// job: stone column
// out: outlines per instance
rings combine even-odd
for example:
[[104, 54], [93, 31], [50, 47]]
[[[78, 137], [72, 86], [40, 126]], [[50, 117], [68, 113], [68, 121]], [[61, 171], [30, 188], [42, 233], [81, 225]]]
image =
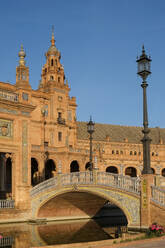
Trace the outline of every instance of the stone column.
[[141, 218], [140, 223], [141, 229], [145, 229], [149, 227], [151, 224], [151, 216], [150, 209], [151, 191], [151, 185], [155, 184], [154, 183], [154, 178], [153, 174], [143, 174], [141, 177], [141, 195], [140, 210], [141, 208], [140, 216]]
[[98, 166], [98, 161], [96, 155], [94, 158], [93, 174], [93, 183], [96, 184], [97, 184], [97, 173], [99, 169]]
[[44, 181], [45, 179], [45, 165], [46, 157], [45, 152], [42, 152], [40, 155], [39, 171], [41, 177], [41, 181]]

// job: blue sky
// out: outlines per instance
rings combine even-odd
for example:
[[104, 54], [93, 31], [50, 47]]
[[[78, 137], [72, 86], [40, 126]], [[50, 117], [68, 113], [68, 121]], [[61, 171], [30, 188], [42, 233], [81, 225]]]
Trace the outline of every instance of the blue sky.
[[148, 98], [149, 126], [153, 127], [157, 126], [161, 127], [165, 127], [165, 113], [164, 115], [165, 98], [165, 0], [59, 0], [30, 0], [26, 1], [14, 0], [4, 0], [0, 4], [0, 81], [15, 83], [15, 69], [18, 63], [18, 52], [22, 42], [27, 54], [26, 60], [30, 70], [30, 82], [33, 89], [37, 89], [40, 78], [41, 68], [45, 61], [45, 53], [50, 45], [51, 33], [51, 28], [53, 24], [55, 28], [56, 47], [61, 51], [62, 56], [61, 61], [64, 66], [65, 74], [71, 88], [70, 96], [76, 96], [78, 105], [77, 112], [77, 117], [79, 121], [88, 121], [91, 114], [94, 122], [133, 126], [142, 126], [142, 90], [140, 86], [141, 80], [137, 75], [136, 56], [141, 54], [141, 48], [143, 43], [146, 49], [146, 53], [152, 57], [152, 63], [151, 65], [152, 73], [148, 80], [149, 86], [147, 90]]

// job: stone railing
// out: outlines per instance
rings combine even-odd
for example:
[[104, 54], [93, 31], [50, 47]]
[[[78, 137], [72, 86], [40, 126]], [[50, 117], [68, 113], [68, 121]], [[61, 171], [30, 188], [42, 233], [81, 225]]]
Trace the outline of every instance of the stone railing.
[[140, 194], [140, 180], [137, 178], [132, 178], [128, 176], [124, 176], [116, 174], [111, 173], [101, 172], [93, 171], [95, 172], [87, 171], [85, 172], [77, 172], [66, 174], [59, 174], [56, 176], [39, 184], [32, 188], [31, 192], [31, 196], [33, 197], [38, 194], [48, 189], [50, 189], [58, 186], [61, 187], [69, 185], [103, 185], [121, 189], [130, 192], [137, 194]]
[[9, 236], [10, 237], [6, 236], [8, 237], [4, 237], [0, 239], [0, 247], [7, 247], [12, 246], [12, 245], [14, 242], [14, 238]]
[[33, 197], [38, 194], [46, 190], [47, 189], [53, 188], [53, 187], [57, 186], [57, 177], [58, 176], [54, 177], [44, 181], [44, 182], [41, 183], [32, 188], [31, 192], [31, 196]]
[[87, 172], [77, 172], [66, 174], [62, 174], [61, 177], [61, 185], [66, 186], [64, 185], [80, 184], [93, 184], [93, 173], [89, 171]]
[[2, 209], [7, 208], [14, 208], [14, 200], [0, 200], [0, 209], [1, 209], [4, 208]]
[[112, 173], [104, 172], [97, 172], [97, 184], [109, 186], [116, 188], [122, 189], [126, 191], [131, 192], [138, 194], [140, 194], [140, 179], [135, 177], [134, 178], [132, 177], [120, 175]]
[[165, 207], [165, 190], [161, 189], [160, 188], [155, 186], [151, 186], [151, 197], [152, 201], [153, 201], [158, 204], [164, 207]]

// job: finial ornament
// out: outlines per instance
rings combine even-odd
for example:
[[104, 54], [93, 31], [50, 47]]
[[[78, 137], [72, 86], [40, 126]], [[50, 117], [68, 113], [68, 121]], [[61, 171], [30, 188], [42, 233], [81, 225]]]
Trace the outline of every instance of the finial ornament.
[[25, 66], [25, 60], [26, 54], [23, 48], [23, 46], [21, 43], [21, 48], [18, 54], [19, 58], [20, 58], [19, 61], [19, 65], [21, 65]]
[[142, 46], [142, 53], [144, 56], [145, 52], [144, 43]]

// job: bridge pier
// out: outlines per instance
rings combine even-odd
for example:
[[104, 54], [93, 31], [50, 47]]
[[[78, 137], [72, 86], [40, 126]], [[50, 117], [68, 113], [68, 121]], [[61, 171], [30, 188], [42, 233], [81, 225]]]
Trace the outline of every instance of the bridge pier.
[[154, 183], [154, 175], [152, 174], [143, 174], [141, 178], [141, 194], [140, 211], [140, 225], [141, 229], [146, 229], [152, 224], [151, 221], [151, 203], [150, 205], [151, 197], [151, 185], [155, 184]]

